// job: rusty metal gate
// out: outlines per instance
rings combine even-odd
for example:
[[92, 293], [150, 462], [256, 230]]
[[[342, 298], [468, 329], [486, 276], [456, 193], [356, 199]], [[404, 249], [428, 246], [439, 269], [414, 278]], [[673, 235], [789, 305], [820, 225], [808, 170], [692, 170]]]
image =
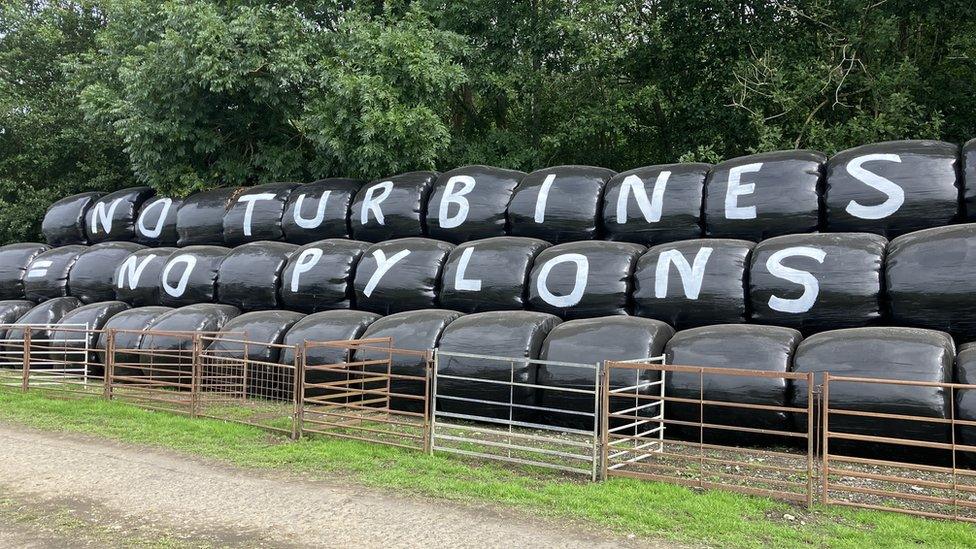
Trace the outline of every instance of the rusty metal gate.
[[[607, 361], [603, 382], [605, 389], [602, 409], [604, 466], [604, 475], [660, 481], [706, 489], [722, 489], [812, 505], [815, 491], [815, 396], [812, 374], [672, 365], [657, 363]], [[806, 407], [787, 406], [785, 402], [774, 404], [746, 403], [741, 398], [707, 399], [704, 392], [710, 380], [719, 376], [780, 380], [786, 383], [805, 382]], [[760, 424], [746, 426], [723, 420], [724, 415], [739, 409], [757, 413], [793, 416], [792, 428], [773, 428]], [[695, 396], [675, 397], [665, 393], [668, 376], [684, 376], [683, 386], [697, 387]], [[610, 379], [622, 371], [636, 371], [644, 381], [621, 387], [610, 387]], [[742, 437], [762, 437], [768, 446], [783, 448], [774, 450], [739, 446]]]
[[[887, 511], [976, 523], [976, 446], [961, 443], [959, 437], [965, 431], [968, 440], [976, 440], [976, 420], [958, 418], [956, 397], [965, 391], [976, 391], [976, 385], [839, 376], [825, 373], [823, 381], [822, 456], [822, 503]], [[895, 389], [928, 389], [948, 401], [948, 417], [923, 416], [906, 413], [885, 413], [851, 409], [831, 400], [831, 391], [857, 392], [880, 385]], [[869, 435], [870, 423], [879, 420], [893, 422], [900, 427], [892, 436]]]
[[101, 331], [91, 329], [85, 324], [0, 324], [0, 334], [5, 334], [0, 341], [0, 385], [25, 389], [38, 389], [61, 396], [101, 396], [104, 390], [103, 381], [104, 371], [101, 353], [95, 348], [95, 343], [102, 335]]
[[395, 348], [390, 337], [324, 342], [306, 341], [301, 354], [301, 404], [298, 417], [299, 428], [303, 434], [317, 434], [425, 451], [427, 446], [430, 380], [433, 361], [431, 352]]

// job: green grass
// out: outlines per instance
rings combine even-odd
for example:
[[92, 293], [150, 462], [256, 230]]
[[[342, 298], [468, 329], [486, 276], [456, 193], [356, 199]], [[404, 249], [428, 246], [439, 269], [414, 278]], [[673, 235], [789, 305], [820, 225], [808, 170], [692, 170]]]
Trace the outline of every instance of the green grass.
[[[315, 438], [291, 443], [250, 426], [143, 410], [130, 405], [100, 399], [60, 400], [0, 387], [0, 421], [50, 430], [86, 433], [129, 443], [154, 446], [252, 468], [271, 468], [323, 477], [338, 478], [409, 493], [457, 500], [488, 501], [529, 510], [541, 515], [571, 518], [612, 528], [615, 532], [673, 540], [689, 544], [722, 547], [901, 547], [923, 545], [935, 547], [976, 547], [976, 528], [968, 524], [928, 520], [891, 513], [825, 508], [810, 511], [767, 499], [717, 491], [701, 492], [668, 484], [619, 479], [596, 483], [577, 481], [554, 475], [525, 474], [499, 466], [474, 464], [463, 460], [350, 441]], [[786, 512], [798, 520], [784, 520]]]

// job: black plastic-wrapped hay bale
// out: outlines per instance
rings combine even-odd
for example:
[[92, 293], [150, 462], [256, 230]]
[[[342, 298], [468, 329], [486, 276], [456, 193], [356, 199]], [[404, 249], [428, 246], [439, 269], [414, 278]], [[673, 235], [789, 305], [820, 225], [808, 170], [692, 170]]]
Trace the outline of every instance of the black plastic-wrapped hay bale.
[[878, 323], [884, 312], [882, 282], [887, 241], [883, 236], [867, 233], [824, 233], [820, 234], [782, 236], [762, 241], [753, 249], [748, 276], [751, 316], [753, 322], [790, 327], [809, 333], [831, 329], [866, 326]]
[[461, 243], [477, 239], [506, 235], [507, 209], [514, 190], [524, 176], [525, 172], [481, 165], [473, 165], [459, 168], [441, 174], [434, 185], [427, 207], [427, 236], [455, 243]]
[[963, 146], [961, 153], [961, 169], [963, 193], [963, 198], [962, 207], [960, 219], [964, 219], [970, 221], [976, 221], [976, 138], [967, 141]]
[[102, 301], [114, 300], [116, 296], [113, 282], [118, 266], [126, 260], [131, 254], [144, 248], [142, 245], [130, 242], [104, 242], [90, 246], [81, 253], [69, 271], [68, 282], [68, 293], [87, 304]]
[[25, 295], [24, 280], [30, 263], [40, 254], [51, 249], [48, 245], [36, 243], [16, 243], [0, 247], [0, 299], [6, 300], [15, 299], [23, 299]]
[[231, 250], [220, 263], [216, 282], [217, 300], [222, 303], [233, 305], [243, 310], [259, 310], [274, 309], [280, 306], [278, 291], [281, 284], [281, 274], [290, 255], [297, 249], [297, 245], [281, 242], [262, 241], [243, 244]]
[[608, 181], [616, 172], [605, 168], [586, 166], [558, 166], [538, 170], [523, 177], [512, 195], [508, 210], [509, 235], [535, 237], [554, 243], [593, 239], [599, 236], [604, 188]]
[[[70, 362], [79, 363], [85, 358], [89, 361], [88, 373], [94, 375], [102, 375], [104, 371], [105, 353], [97, 349], [97, 343], [101, 333], [97, 330], [102, 330], [109, 319], [118, 314], [129, 309], [128, 304], [120, 301], [105, 301], [80, 306], [64, 314], [58, 324], [58, 329], [52, 330], [50, 340], [51, 352], [49, 356], [53, 359], [66, 363]], [[84, 350], [88, 350], [87, 357], [83, 357]]]
[[154, 190], [148, 187], [132, 187], [113, 192], [98, 198], [88, 210], [85, 216], [85, 222], [87, 238], [90, 243], [96, 243], [108, 241], [132, 241], [135, 237], [135, 227], [139, 211], [144, 203], [155, 194]]
[[37, 302], [69, 295], [68, 286], [69, 273], [80, 255], [87, 250], [88, 246], [78, 245], [69, 245], [53, 248], [35, 256], [34, 260], [29, 264], [24, 279], [24, 294], [26, 299]]
[[629, 297], [633, 287], [632, 278], [634, 268], [645, 247], [637, 244], [621, 242], [582, 241], [560, 244], [543, 250], [536, 257], [531, 271], [528, 298], [529, 306], [534, 310], [555, 314], [565, 319], [579, 318], [628, 313], [630, 309]]
[[200, 303], [210, 303], [215, 301], [217, 294], [216, 283], [219, 269], [224, 259], [232, 250], [219, 246], [204, 246], [190, 246], [178, 250], [168, 257], [160, 275], [160, 304], [175, 307]]
[[[0, 302], [0, 340], [6, 339], [7, 330], [9, 325], [14, 323], [36, 305], [34, 302], [26, 300], [5, 300]], [[0, 356], [0, 367], [10, 367], [21, 368], [22, 362], [15, 356]]]
[[[561, 322], [559, 318], [547, 313], [524, 311], [493, 311], [462, 316], [452, 322], [445, 328], [438, 344], [438, 394], [437, 411], [466, 417], [457, 419], [506, 418], [510, 416], [516, 421], [539, 423], [539, 415], [536, 405], [536, 389], [531, 387], [509, 386], [491, 382], [537, 383], [538, 365], [534, 363], [450, 355], [451, 352], [507, 358], [537, 360], [546, 336]], [[496, 406], [486, 402], [504, 403]]]
[[113, 277], [113, 285], [115, 293], [115, 299], [126, 302], [135, 307], [154, 305], [160, 304], [161, 280], [161, 273], [169, 258], [178, 248], [162, 247], [160, 248], [145, 248], [134, 252], [127, 256], [118, 266]]
[[876, 233], [891, 238], [913, 231], [950, 224], [960, 218], [959, 209], [962, 184], [959, 179], [959, 146], [950, 143], [928, 140], [895, 141], [865, 145], [842, 151], [831, 157], [827, 167], [825, 198], [826, 228], [831, 231], [851, 231]]
[[611, 178], [605, 188], [602, 219], [603, 234], [610, 240], [633, 242], [649, 246], [664, 243], [702, 237], [702, 204], [704, 193], [704, 182], [712, 165], [700, 163], [684, 163], [643, 167], [620, 173]]
[[748, 315], [747, 282], [749, 259], [755, 244], [746, 240], [724, 239], [698, 239], [659, 245], [651, 248], [638, 260], [634, 273], [634, 292], [635, 314], [663, 321], [679, 329], [711, 324], [746, 322]]
[[539, 253], [550, 246], [548, 242], [526, 237], [494, 237], [460, 244], [451, 252], [445, 264], [441, 278], [440, 306], [469, 313], [497, 310], [519, 310], [527, 308], [526, 291], [532, 266]]
[[[730, 324], [723, 324], [680, 331], [668, 342], [665, 360], [667, 364], [698, 367], [759, 370], [784, 374], [790, 371], [796, 350], [803, 337], [798, 331], [785, 327]], [[788, 407], [792, 382], [784, 378], [776, 377], [704, 375], [704, 388], [698, 373], [686, 372], [668, 372], [665, 377], [665, 392], [667, 397], [752, 405]], [[799, 430], [794, 430], [794, 415], [782, 410], [762, 410], [731, 406], [689, 404], [680, 402], [668, 402], [665, 407], [666, 418], [671, 420], [719, 425], [740, 428], [787, 432], [806, 432], [806, 414], [798, 415]], [[666, 436], [697, 440], [703, 435], [706, 442], [736, 445], [770, 445], [795, 444], [804, 440], [786, 435], [770, 435], [718, 428], [700, 430], [690, 426], [675, 424], [666, 426]]]
[[88, 237], [85, 225], [87, 213], [98, 198], [105, 194], [100, 192], [87, 192], [66, 197], [53, 203], [47, 210], [42, 222], [42, 231], [48, 244], [52, 246], [63, 246], [77, 244], [88, 244]]
[[[597, 365], [604, 361], [642, 359], [661, 356], [668, 341], [674, 334], [674, 329], [663, 322], [639, 317], [610, 316], [597, 318], [572, 320], [558, 325], [546, 337], [540, 352], [540, 359], [549, 362], [587, 364], [594, 368], [577, 367], [558, 364], [540, 364], [538, 368], [538, 384], [551, 387], [593, 391], [601, 382], [596, 382]], [[594, 395], [543, 388], [537, 391], [539, 405], [544, 408], [594, 414]], [[659, 373], [648, 370], [628, 370], [618, 369], [610, 373], [610, 389], [628, 387], [659, 380]], [[593, 428], [593, 416], [549, 411], [541, 413], [544, 423], [588, 430]], [[614, 399], [611, 403], [614, 411], [633, 406], [633, 402]], [[647, 394], [652, 392], [648, 387], [636, 392]]]
[[73, 297], [59, 297], [46, 300], [40, 304], [33, 307], [16, 320], [12, 326], [8, 327], [6, 337], [8, 341], [22, 340], [27, 329], [19, 326], [28, 325], [40, 325], [30, 329], [31, 338], [38, 342], [45, 342], [50, 339], [52, 331], [54, 325], [60, 322], [65, 315], [74, 309], [82, 305], [80, 301]]
[[114, 331], [115, 336], [114, 345], [115, 375], [122, 376], [142, 375], [142, 369], [137, 366], [142, 362], [138, 351], [145, 336], [145, 331], [150, 329], [154, 323], [159, 317], [173, 309], [169, 307], [159, 306], [145, 306], [128, 309], [119, 312], [107, 319], [103, 326], [103, 331], [98, 338], [95, 347], [96, 351], [104, 355], [108, 345], [108, 333]]
[[135, 234], [134, 241], [148, 246], [174, 246], [178, 243], [177, 224], [177, 215], [183, 200], [157, 196], [144, 202], [137, 217], [134, 230]]
[[976, 340], [976, 317], [972, 313], [976, 305], [976, 280], [972, 275], [976, 270], [976, 224], [959, 225], [922, 230], [893, 239], [889, 244], [885, 267], [885, 289], [891, 313], [891, 320], [894, 324], [944, 330], [963, 341]]
[[177, 211], [176, 227], [178, 240], [177, 245], [181, 247], [196, 245], [220, 245], [224, 244], [223, 233], [223, 218], [226, 212], [247, 189], [242, 187], [224, 187], [194, 193], [185, 199]]
[[[358, 350], [354, 356], [355, 360], [375, 360], [391, 358], [390, 368], [392, 374], [407, 376], [424, 376], [428, 362], [422, 353], [437, 347], [445, 328], [457, 319], [463, 316], [460, 312], [440, 309], [427, 309], [397, 313], [377, 319], [362, 334], [362, 339], [390, 338], [392, 347], [396, 349], [415, 351], [415, 353], [396, 353], [391, 357], [388, 352], [380, 350]], [[394, 394], [421, 396], [424, 394], [424, 382], [405, 379], [392, 379], [389, 390]], [[404, 411], [423, 412], [422, 400], [394, 396], [391, 400], [391, 407]], [[382, 369], [385, 374], [385, 368], [377, 367], [376, 371]]]
[[436, 172], [416, 171], [377, 180], [365, 185], [358, 191], [351, 207], [349, 216], [352, 235], [355, 239], [371, 242], [424, 235], [426, 231], [427, 202], [432, 188], [438, 174]]
[[[976, 346], [971, 343], [960, 346], [955, 363], [955, 382], [958, 383], [976, 386]], [[976, 388], [960, 388], [955, 390], [955, 404], [954, 417], [958, 420], [976, 422]], [[976, 446], [976, 425], [958, 425], [956, 433], [956, 443], [968, 446]], [[971, 467], [976, 467], [976, 451], [960, 452], [960, 454]]]
[[305, 244], [328, 238], [347, 238], [351, 237], [350, 216], [350, 209], [357, 193], [364, 183], [360, 180], [343, 178], [328, 178], [300, 186], [293, 190], [286, 205], [281, 224], [285, 240], [297, 244]]
[[235, 199], [223, 216], [223, 243], [229, 247], [255, 241], [275, 241], [284, 239], [282, 220], [289, 197], [298, 184], [292, 183], [271, 183], [248, 188]]
[[810, 232], [817, 230], [819, 225], [819, 205], [822, 176], [826, 158], [822, 153], [807, 150], [769, 152], [732, 159], [713, 166], [707, 178], [703, 211], [705, 219], [705, 236], [742, 239], [755, 241], [786, 234]]
[[240, 310], [230, 304], [199, 303], [171, 310], [158, 316], [150, 327], [150, 333], [145, 334], [140, 343], [140, 361], [144, 370], [153, 369], [164, 369], [184, 371], [186, 376], [169, 374], [172, 382], [187, 384], [191, 382], [190, 375], [192, 367], [193, 334], [201, 332], [211, 336], [221, 331], [230, 320], [240, 315]]
[[[280, 359], [282, 363], [289, 364], [294, 362], [295, 354], [291, 347], [302, 346], [307, 342], [332, 342], [353, 340], [362, 337], [365, 331], [370, 325], [381, 317], [374, 313], [350, 310], [333, 310], [315, 313], [306, 316], [292, 325], [284, 336], [282, 343], [287, 346], [281, 352]], [[351, 354], [346, 349], [332, 346], [311, 345], [306, 350], [305, 361], [308, 366], [332, 365], [346, 362]], [[305, 379], [307, 383], [319, 383], [338, 380], [337, 374], [312, 370], [307, 370]], [[314, 388], [305, 392], [314, 395]]]
[[354, 293], [353, 282], [356, 268], [363, 254], [370, 244], [359, 241], [335, 238], [313, 242], [295, 250], [291, 255], [281, 273], [280, 291], [281, 305], [287, 308], [310, 313], [330, 309], [350, 309]]
[[[825, 372], [840, 376], [943, 383], [951, 382], [955, 349], [951, 337], [946, 333], [932, 330], [898, 327], [870, 327], [828, 331], [810, 336], [798, 346], [794, 360], [793, 372], [816, 373], [815, 383], [821, 383]], [[943, 419], [949, 418], [949, 389], [936, 386], [920, 386], [830, 381], [829, 400], [831, 410], [852, 410]], [[908, 440], [946, 443], [950, 442], [950, 426], [946, 423], [844, 415], [835, 413], [830, 416], [830, 432], [896, 438]], [[830, 447], [833, 453], [882, 456], [886, 459], [906, 459], [943, 460], [947, 458], [946, 452], [901, 445], [855, 441], [831, 440]], [[806, 408], [807, 404], [807, 389], [805, 381], [794, 381], [791, 406]]]
[[[282, 341], [288, 330], [305, 315], [297, 312], [275, 310], [244, 313], [228, 321], [221, 330], [206, 346], [205, 359], [211, 366], [210, 372], [218, 376], [223, 372], [239, 378], [233, 383], [244, 383], [241, 389], [254, 396], [275, 401], [291, 401], [295, 393], [294, 376], [298, 365], [294, 364], [294, 354], [287, 363], [281, 361]], [[241, 359], [249, 361], [246, 368]]]
[[445, 242], [424, 238], [403, 238], [378, 243], [368, 247], [357, 265], [354, 280], [356, 308], [384, 314], [436, 307], [442, 269], [454, 245]]

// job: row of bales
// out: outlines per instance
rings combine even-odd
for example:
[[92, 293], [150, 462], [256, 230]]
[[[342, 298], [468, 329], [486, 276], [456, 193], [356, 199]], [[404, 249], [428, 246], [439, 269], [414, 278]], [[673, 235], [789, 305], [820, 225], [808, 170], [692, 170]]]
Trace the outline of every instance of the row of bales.
[[[94, 335], [85, 343], [68, 327], [84, 325], [100, 329], [118, 329], [116, 348], [167, 352], [188, 349], [187, 338], [147, 335], [139, 330], [166, 332], [205, 331], [229, 334], [210, 343], [210, 351], [235, 354], [263, 363], [292, 363], [295, 354], [274, 344], [301, 345], [304, 341], [391, 337], [399, 348], [527, 358], [563, 363], [594, 364], [603, 360], [665, 356], [668, 363], [724, 368], [748, 368], [773, 372], [830, 372], [859, 377], [891, 377], [926, 382], [976, 382], [976, 347], [966, 346], [957, 354], [953, 340], [944, 332], [911, 328], [858, 328], [827, 331], [807, 337], [788, 327], [723, 324], [677, 331], [664, 322], [638, 317], [612, 316], [564, 321], [552, 314], [529, 311], [497, 311], [467, 314], [446, 309], [422, 309], [383, 316], [367, 311], [333, 310], [307, 314], [281, 310], [245, 312], [231, 305], [206, 303], [173, 308], [162, 306], [131, 307], [120, 300], [85, 304], [72, 297], [60, 297], [35, 305], [28, 301], [0, 301], [0, 322], [7, 323], [0, 339], [19, 339], [24, 331], [15, 324], [53, 323], [64, 328], [35, 329], [31, 335], [65, 345], [105, 350], [105, 335]], [[521, 387], [514, 393], [515, 421], [587, 429], [593, 421], [572, 412], [592, 412], [593, 396], [545, 389], [551, 387], [586, 389], [594, 384], [593, 369], [563, 365], [518, 363], [513, 378], [507, 362], [445, 356], [439, 364], [441, 374], [542, 385], [542, 389]], [[831, 401], [839, 407], [889, 414], [976, 420], [976, 393], [929, 386], [860, 386], [833, 384]], [[670, 403], [665, 412], [670, 419], [760, 429], [764, 434], [735, 433], [714, 429], [705, 432], [706, 442], [741, 444], [790, 444], [784, 433], [804, 431], [807, 419], [804, 414]], [[718, 377], [709, 378], [701, 394], [705, 400], [742, 402], [749, 405], [808, 407], [806, 383], [776, 378]], [[831, 427], [840, 432], [949, 443], [954, 434], [947, 423], [840, 416]], [[491, 402], [506, 403], [512, 397], [507, 386], [475, 385], [445, 378], [439, 387], [439, 394], [480, 400], [480, 410], [444, 400], [441, 409], [486, 417], [508, 417], [509, 408]], [[666, 377], [665, 393], [670, 397], [698, 399], [701, 381], [698, 374], [672, 373]], [[837, 450], [861, 453], [884, 451], [890, 459], [944, 460], [940, 452], [898, 451], [876, 445], [853, 445]], [[344, 362], [344, 350], [328, 347], [311, 347], [305, 360], [312, 366]], [[424, 362], [418, 356], [394, 355], [393, 370], [402, 375], [423, 375]], [[658, 379], [652, 374], [618, 370], [609, 381], [613, 389]], [[423, 384], [398, 379], [391, 388], [395, 393], [422, 395]], [[957, 444], [976, 445], [976, 428], [962, 427], [955, 434]], [[418, 400], [394, 399], [393, 407], [420, 412]], [[148, 355], [116, 356], [121, 363], [137, 364]], [[355, 360], [383, 359], [372, 351], [360, 351]], [[672, 434], [697, 439], [697, 431], [682, 432], [678, 425]], [[240, 338], [269, 345], [250, 344], [244, 351]], [[286, 394], [288, 387], [265, 389]], [[335, 381], [325, 377], [310, 382]]]
[[287, 309], [307, 313], [332, 309], [357, 309], [383, 314], [438, 307], [469, 313], [496, 310], [534, 310], [569, 319], [614, 315], [634, 315], [664, 321], [679, 329], [713, 324], [749, 322], [795, 328], [807, 334], [830, 329], [892, 324], [944, 330], [964, 342], [976, 339], [976, 278], [976, 223], [921, 230], [888, 240], [870, 233], [821, 233], [779, 236], [757, 242], [734, 239], [692, 239], [648, 247], [633, 243], [596, 241], [569, 242], [555, 245], [530, 237], [496, 237], [455, 244], [422, 237], [401, 238], [372, 244], [350, 239], [326, 239], [301, 246], [283, 242], [252, 242], [232, 248], [209, 245], [152, 248], [131, 242], [104, 242], [89, 246], [76, 244], [53, 248], [36, 242], [0, 246], [0, 299], [25, 299], [36, 302], [70, 295], [85, 303], [119, 300], [135, 306], [223, 303], [247, 310]]
[[527, 173], [484, 166], [467, 166], [444, 173], [412, 172], [368, 182], [346, 179], [327, 179], [308, 184], [276, 183], [247, 188], [223, 188], [196, 193], [183, 200], [158, 196], [149, 188], [129, 189], [107, 195], [84, 192], [53, 204], [42, 226], [49, 244], [56, 246], [123, 240], [154, 246], [237, 245], [260, 239], [304, 244], [327, 238], [349, 238], [370, 242], [422, 236], [454, 243], [499, 236], [523, 236], [558, 243], [581, 240], [604, 239], [649, 245], [705, 237], [758, 241], [781, 235], [814, 232], [867, 232], [891, 238], [913, 231], [976, 219], [976, 188], [967, 187], [965, 179], [976, 180], [976, 139], [963, 147], [939, 141], [902, 141], [872, 144], [844, 151], [830, 158], [815, 151], [781, 151], [738, 158], [714, 165], [692, 163], [649, 166], [619, 173], [604, 168], [584, 166], [558, 166]]

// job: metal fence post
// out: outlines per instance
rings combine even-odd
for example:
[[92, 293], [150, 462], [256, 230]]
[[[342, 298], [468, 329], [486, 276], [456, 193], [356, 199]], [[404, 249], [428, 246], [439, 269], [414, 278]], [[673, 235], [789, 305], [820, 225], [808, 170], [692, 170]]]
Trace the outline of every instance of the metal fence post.
[[202, 338], [200, 333], [193, 334], [191, 356], [191, 417], [197, 417], [200, 412], [200, 395], [202, 371], [202, 365], [200, 359], [202, 348]]
[[808, 478], [807, 487], [807, 509], [811, 508], [813, 504], [815, 488], [814, 484], [815, 468], [814, 462], [815, 442], [815, 435], [814, 376], [812, 372], [807, 373], [807, 397], [808, 401], [807, 412], [807, 474]]
[[306, 348], [307, 342], [302, 345], [295, 344], [294, 349], [295, 356], [294, 363], [294, 383], [293, 402], [294, 408], [291, 439], [296, 440], [301, 438], [303, 433], [304, 417], [304, 379]]
[[104, 398], [111, 400], [113, 397], [113, 379], [115, 371], [115, 330], [109, 330], [106, 335], [106, 350], [104, 380]]
[[435, 348], [433, 351], [433, 364], [429, 372], [428, 378], [431, 385], [428, 399], [429, 413], [429, 423], [427, 427], [426, 426], [428, 439], [426, 445], [426, 450], [429, 455], [433, 455], [435, 445], [436, 411], [438, 385], [437, 385], [440, 355], [439, 350]]
[[829, 439], [829, 380], [830, 374], [828, 370], [823, 373], [823, 381], [821, 395], [821, 408], [822, 412], [821, 431], [822, 442], [821, 445], [822, 458], [821, 477], [821, 503], [825, 505], [829, 503]]
[[31, 345], [31, 331], [28, 326], [24, 331], [22, 354], [22, 391], [29, 391], [30, 365], [30, 357], [31, 353], [30, 349]]
[[611, 361], [605, 361], [599, 377], [598, 393], [601, 404], [598, 410], [600, 422], [599, 434], [600, 438], [600, 470], [599, 481], [605, 481], [607, 477], [609, 446], [609, 415], [610, 411], [609, 406], [610, 375]]

